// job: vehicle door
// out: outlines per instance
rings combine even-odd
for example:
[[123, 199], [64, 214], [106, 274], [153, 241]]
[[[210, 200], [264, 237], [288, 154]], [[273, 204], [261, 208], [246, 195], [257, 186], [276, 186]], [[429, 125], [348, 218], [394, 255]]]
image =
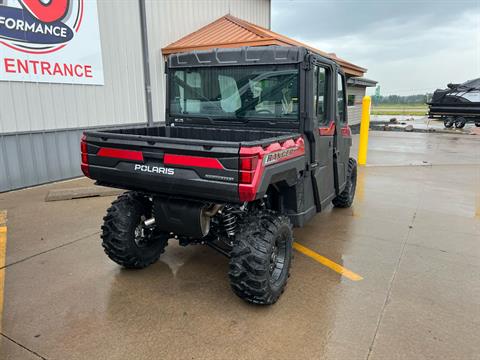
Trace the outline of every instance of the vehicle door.
[[323, 208], [335, 197], [334, 166], [334, 143], [335, 125], [334, 112], [332, 108], [333, 102], [331, 98], [336, 96], [331, 90], [335, 80], [333, 70], [330, 66], [318, 64], [313, 65], [313, 90], [312, 94], [313, 98], [313, 135], [315, 143], [315, 157], [314, 162], [316, 166], [313, 170], [315, 181], [321, 208]]
[[335, 187], [338, 194], [344, 189], [346, 182], [350, 149], [352, 143], [351, 132], [348, 124], [347, 109], [346, 79], [343, 73], [337, 71], [336, 80], [336, 88], [335, 125], [334, 146], [335, 178]]

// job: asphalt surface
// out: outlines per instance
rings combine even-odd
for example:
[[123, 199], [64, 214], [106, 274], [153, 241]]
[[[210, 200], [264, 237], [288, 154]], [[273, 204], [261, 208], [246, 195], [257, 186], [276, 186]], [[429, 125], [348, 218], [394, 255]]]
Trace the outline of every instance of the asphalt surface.
[[100, 245], [99, 232], [103, 216], [113, 197], [108, 197], [52, 202], [44, 202], [48, 190], [92, 185], [90, 181], [83, 179], [0, 194], [0, 211], [7, 210], [7, 248], [4, 272], [5, 282], [0, 294], [4, 299], [1, 315], [0, 359], [357, 359], [478, 359], [480, 352], [480, 142], [479, 136], [372, 132], [368, 165], [360, 169], [356, 199], [352, 209], [332, 209], [318, 215], [305, 227], [294, 232], [297, 243], [361, 276], [363, 280], [353, 281], [312, 258], [297, 252], [287, 290], [277, 304], [268, 308], [245, 304], [230, 291], [227, 275], [228, 260], [212, 250], [199, 246], [180, 248], [172, 242], [159, 262], [142, 271], [125, 271], [106, 258]]

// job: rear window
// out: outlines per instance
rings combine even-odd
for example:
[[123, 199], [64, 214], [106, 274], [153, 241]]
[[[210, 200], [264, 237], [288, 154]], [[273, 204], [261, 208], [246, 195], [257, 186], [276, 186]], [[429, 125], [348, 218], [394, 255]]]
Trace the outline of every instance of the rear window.
[[172, 71], [170, 79], [170, 114], [174, 115], [221, 118], [227, 119], [264, 118], [273, 119], [298, 119], [299, 110], [298, 83], [299, 72], [297, 66], [285, 65], [279, 66], [263, 65], [261, 66], [247, 66], [225, 67], [195, 68]]

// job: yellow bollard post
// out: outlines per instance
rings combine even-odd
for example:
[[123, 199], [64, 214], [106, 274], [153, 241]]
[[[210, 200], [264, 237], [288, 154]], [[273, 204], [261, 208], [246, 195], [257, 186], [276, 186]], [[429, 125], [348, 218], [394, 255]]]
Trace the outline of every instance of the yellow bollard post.
[[370, 120], [370, 116], [371, 100], [370, 96], [365, 96], [362, 101], [362, 111], [360, 129], [359, 147], [358, 154], [358, 165], [366, 165], [368, 148], [369, 128]]

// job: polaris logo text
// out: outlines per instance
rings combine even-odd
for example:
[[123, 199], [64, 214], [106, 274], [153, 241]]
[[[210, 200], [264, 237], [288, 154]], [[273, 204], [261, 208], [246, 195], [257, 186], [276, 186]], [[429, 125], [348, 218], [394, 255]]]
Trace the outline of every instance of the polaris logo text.
[[135, 171], [138, 171], [152, 173], [167, 175], [174, 175], [175, 171], [173, 168], [168, 168], [156, 166], [152, 166], [146, 165], [136, 164], [134, 168]]

